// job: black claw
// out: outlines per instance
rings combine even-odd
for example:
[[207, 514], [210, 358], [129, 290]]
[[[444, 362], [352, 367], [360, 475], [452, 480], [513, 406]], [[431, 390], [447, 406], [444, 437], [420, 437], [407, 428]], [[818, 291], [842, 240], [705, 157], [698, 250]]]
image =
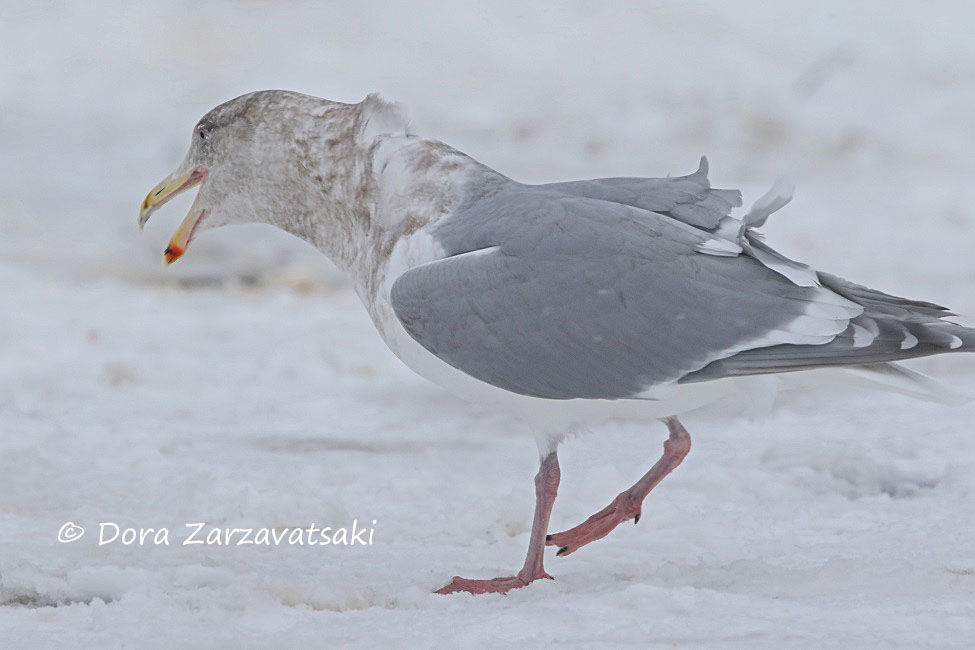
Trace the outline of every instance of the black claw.
[[557, 551], [556, 555], [559, 556], [563, 555], [564, 553], [568, 552], [569, 548], [568, 546], [563, 546]]
[[552, 537], [552, 535], [551, 534], [547, 534], [546, 537], [546, 542], [551, 541]]
[[639, 521], [641, 517], [641, 513], [637, 513], [634, 517], [634, 524], [637, 524]]

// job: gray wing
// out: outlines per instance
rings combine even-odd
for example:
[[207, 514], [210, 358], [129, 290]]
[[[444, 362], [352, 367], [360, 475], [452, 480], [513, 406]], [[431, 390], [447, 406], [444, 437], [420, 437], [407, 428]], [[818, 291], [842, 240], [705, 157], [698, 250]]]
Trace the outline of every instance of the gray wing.
[[821, 287], [799, 286], [752, 257], [703, 254], [699, 249], [713, 236], [666, 216], [620, 204], [513, 184], [473, 203], [454, 215], [433, 233], [451, 256], [408, 271], [395, 281], [391, 294], [393, 309], [411, 336], [440, 359], [479, 379], [513, 392], [547, 398], [652, 398], [654, 388], [673, 383], [715, 361], [745, 350], [782, 344], [826, 343], [845, 330], [862, 307]]
[[941, 305], [889, 295], [813, 269], [786, 257], [769, 247], [753, 229], [762, 226], [770, 215], [791, 201], [791, 187], [781, 180], [740, 219], [730, 218], [730, 208], [742, 205], [740, 194], [735, 190], [713, 190], [707, 177], [708, 165], [706, 157], [702, 157], [698, 170], [687, 176], [660, 178], [611, 178], [546, 185], [571, 194], [603, 199], [654, 210], [714, 235], [699, 250], [716, 255], [747, 255], [760, 260], [766, 266], [805, 286], [823, 286], [864, 307], [864, 313], [850, 322], [848, 328], [827, 344], [799, 346], [785, 345], [748, 350], [716, 362], [680, 380], [688, 382], [731, 376], [800, 370], [838, 365], [873, 364], [941, 353], [951, 350], [967, 351], [975, 347], [975, 331], [941, 319], [954, 315]]
[[[890, 296], [817, 271], [777, 253], [753, 230], [789, 201], [788, 190], [779, 184], [738, 220], [708, 206], [711, 217], [696, 220], [675, 214], [675, 205], [700, 205], [711, 195], [704, 162], [696, 174], [675, 179], [609, 179], [530, 187], [510, 182], [475, 197], [433, 232], [449, 257], [408, 271], [393, 283], [391, 298], [394, 311], [412, 337], [444, 361], [481, 380], [514, 392], [546, 398], [654, 398], [654, 389], [668, 384], [841, 365], [868, 365], [948, 351], [975, 349], [975, 331], [939, 319], [950, 314], [938, 305]], [[702, 187], [695, 201], [679, 202], [668, 182]], [[636, 207], [663, 204], [661, 213]], [[611, 196], [608, 186], [627, 189]]]
[[619, 177], [546, 184], [537, 187], [569, 195], [591, 198], [627, 205], [663, 214], [693, 226], [708, 230], [716, 228], [722, 219], [728, 216], [733, 208], [743, 205], [739, 190], [711, 188], [708, 176], [708, 163], [706, 157], [701, 157], [698, 169], [693, 173], [685, 176], [658, 178]]

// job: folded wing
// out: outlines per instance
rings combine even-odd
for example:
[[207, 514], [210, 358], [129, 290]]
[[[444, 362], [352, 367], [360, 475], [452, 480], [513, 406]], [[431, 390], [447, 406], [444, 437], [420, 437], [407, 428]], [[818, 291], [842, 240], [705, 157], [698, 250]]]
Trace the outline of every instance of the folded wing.
[[738, 192], [710, 189], [704, 161], [697, 173], [674, 179], [609, 179], [537, 186], [508, 183], [468, 202], [433, 232], [449, 257], [407, 271], [393, 283], [391, 298], [395, 313], [411, 336], [439, 358], [472, 376], [509, 391], [543, 398], [654, 399], [669, 384], [749, 374], [779, 372], [834, 365], [866, 365], [972, 346], [972, 331], [939, 319], [948, 313], [936, 305], [893, 297], [815, 271], [772, 250], [753, 229], [789, 199], [779, 185], [739, 220], [728, 216]]

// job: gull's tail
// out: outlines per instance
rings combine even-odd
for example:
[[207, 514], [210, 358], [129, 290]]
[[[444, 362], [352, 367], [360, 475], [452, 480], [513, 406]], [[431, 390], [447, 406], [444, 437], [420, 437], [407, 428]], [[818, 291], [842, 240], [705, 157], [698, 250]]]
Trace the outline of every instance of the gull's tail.
[[708, 380], [723, 377], [832, 368], [859, 368], [862, 376], [905, 389], [909, 383], [915, 391], [927, 393], [926, 385], [933, 391], [929, 397], [948, 392], [934, 380], [890, 364], [897, 361], [952, 352], [975, 352], [975, 329], [943, 319], [954, 315], [944, 307], [933, 303], [897, 297], [820, 272], [816, 277], [823, 287], [863, 307], [863, 313], [849, 320], [847, 327], [827, 343], [802, 345], [784, 344], [746, 350], [724, 359], [715, 361], [702, 369], [683, 378], [683, 382]]
[[864, 381], [873, 386], [926, 401], [955, 406], [967, 403], [975, 400], [975, 396], [964, 394], [946, 384], [924, 374], [904, 367], [896, 363], [890, 362], [851, 367], [844, 369], [848, 374]]

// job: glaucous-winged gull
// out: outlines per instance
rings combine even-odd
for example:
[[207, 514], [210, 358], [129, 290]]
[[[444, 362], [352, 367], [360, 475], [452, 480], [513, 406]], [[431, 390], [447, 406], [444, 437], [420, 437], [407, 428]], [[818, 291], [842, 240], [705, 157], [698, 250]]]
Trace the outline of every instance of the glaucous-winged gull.
[[[143, 201], [139, 223], [176, 194], [199, 185], [195, 202], [164, 253], [167, 263], [181, 257], [200, 230], [236, 223], [270, 223], [315, 245], [348, 274], [386, 344], [411, 369], [459, 396], [522, 416], [534, 430], [540, 453], [535, 512], [526, 562], [517, 575], [487, 580], [454, 579], [439, 592], [503, 592], [544, 577], [543, 550], [554, 544], [564, 556], [604, 536], [624, 520], [639, 520], [643, 497], [689, 453], [690, 437], [675, 416], [719, 400], [747, 399], [763, 375], [773, 374], [786, 378], [827, 370], [859, 376], [902, 392], [940, 397], [937, 388], [893, 361], [975, 348], [975, 331], [942, 319], [950, 314], [938, 305], [891, 296], [816, 270], [776, 253], [756, 232], [769, 215], [789, 201], [790, 189], [779, 184], [740, 219], [729, 215], [742, 202], [738, 191], [710, 187], [706, 159], [691, 175], [665, 178], [611, 178], [540, 185], [519, 184], [443, 143], [415, 136], [398, 108], [374, 96], [352, 105], [284, 91], [260, 91], [239, 97], [211, 110], [195, 125], [187, 158]], [[568, 531], [546, 535], [560, 474], [556, 448], [567, 433], [618, 418], [663, 419], [670, 432], [662, 457], [637, 483], [588, 520]]]

